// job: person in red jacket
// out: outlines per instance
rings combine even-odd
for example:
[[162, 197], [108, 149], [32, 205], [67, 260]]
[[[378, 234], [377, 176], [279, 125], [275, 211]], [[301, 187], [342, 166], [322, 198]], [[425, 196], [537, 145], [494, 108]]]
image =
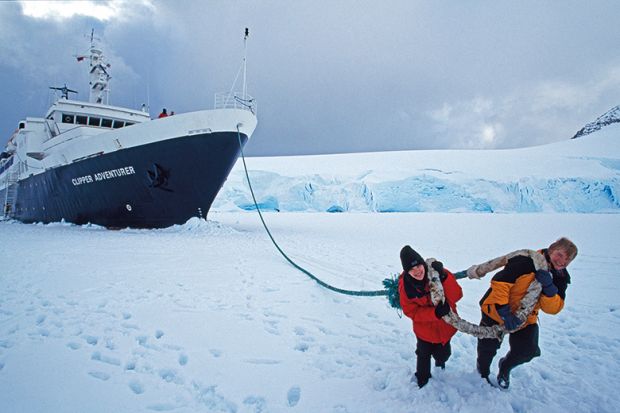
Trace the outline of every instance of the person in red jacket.
[[431, 302], [427, 264], [421, 256], [407, 244], [401, 250], [400, 255], [403, 271], [399, 278], [399, 294], [401, 307], [405, 315], [411, 319], [413, 324], [413, 331], [417, 339], [416, 351], [417, 359], [415, 377], [420, 388], [426, 385], [431, 376], [431, 356], [435, 361], [435, 366], [444, 369], [445, 365], [451, 354], [450, 340], [457, 330], [441, 318], [451, 310], [456, 312], [456, 302], [462, 298], [462, 290], [452, 273], [444, 268], [441, 262], [435, 261], [430, 265], [439, 273], [444, 290], [445, 301], [435, 306]]

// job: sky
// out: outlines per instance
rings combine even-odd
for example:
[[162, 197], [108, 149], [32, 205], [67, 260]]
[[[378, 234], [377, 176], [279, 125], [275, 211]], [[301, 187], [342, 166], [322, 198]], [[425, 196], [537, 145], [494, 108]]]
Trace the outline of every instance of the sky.
[[121, 0], [117, 1], [0, 2], [0, 85], [4, 93], [0, 101], [0, 141], [6, 141], [24, 116], [43, 116], [50, 103], [49, 87], [66, 85], [79, 91], [78, 99], [88, 99], [86, 63], [78, 64], [73, 56], [88, 51], [87, 35], [93, 27], [112, 66], [111, 104], [138, 108], [146, 101], [154, 118], [163, 107], [178, 113], [213, 107], [213, 94], [231, 89], [244, 55], [243, 29], [251, 29], [247, 45], [247, 91], [258, 100], [259, 126], [247, 148], [248, 155], [282, 155], [439, 148], [485, 149], [522, 147], [569, 139], [584, 125], [620, 103], [619, 2], [613, 0], [583, 1], [460, 2], [402, 1], [196, 1]]

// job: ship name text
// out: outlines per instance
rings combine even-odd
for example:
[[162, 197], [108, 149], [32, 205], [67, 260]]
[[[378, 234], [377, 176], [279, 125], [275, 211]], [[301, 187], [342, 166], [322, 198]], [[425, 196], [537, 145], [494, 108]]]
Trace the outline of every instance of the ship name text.
[[132, 175], [135, 174], [135, 169], [131, 166], [127, 166], [119, 168], [100, 172], [90, 175], [86, 175], [75, 178], [74, 177], [71, 181], [74, 186], [80, 186], [78, 185], [88, 184], [99, 181], [118, 178], [122, 176]]

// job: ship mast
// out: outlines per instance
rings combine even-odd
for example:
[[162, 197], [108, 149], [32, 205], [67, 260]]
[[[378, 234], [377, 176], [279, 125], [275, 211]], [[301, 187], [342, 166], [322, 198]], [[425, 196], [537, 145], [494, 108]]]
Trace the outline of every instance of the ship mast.
[[[108, 83], [111, 78], [108, 72], [110, 65], [105, 62], [105, 57], [95, 41], [99, 39], [94, 37], [94, 29], [92, 29], [90, 36], [90, 53], [89, 57], [90, 77], [89, 83], [90, 87], [89, 102], [94, 103], [108, 104], [109, 98], [109, 92]], [[79, 56], [77, 60], [81, 60]]]

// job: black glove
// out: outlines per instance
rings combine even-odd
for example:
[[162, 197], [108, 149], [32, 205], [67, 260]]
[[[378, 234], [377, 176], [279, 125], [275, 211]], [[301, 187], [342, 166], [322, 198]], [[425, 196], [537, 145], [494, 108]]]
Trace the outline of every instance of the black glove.
[[548, 271], [544, 270], [537, 270], [535, 273], [535, 279], [540, 283], [542, 287], [542, 291], [545, 296], [551, 297], [557, 294], [558, 290], [554, 283], [551, 275]]
[[440, 279], [441, 283], [442, 282], [446, 279], [447, 275], [447, 274], [444, 269], [443, 263], [439, 261], [432, 261], [431, 266], [434, 270], [438, 272]]
[[522, 321], [512, 313], [508, 304], [500, 306], [497, 306], [497, 311], [500, 316], [504, 322], [504, 326], [510, 331], [517, 329], [522, 323]]
[[435, 313], [436, 317], [440, 319], [444, 316], [448, 314], [450, 312], [450, 308], [449, 304], [445, 301], [442, 301], [444, 302], [438, 304], [435, 308]]

